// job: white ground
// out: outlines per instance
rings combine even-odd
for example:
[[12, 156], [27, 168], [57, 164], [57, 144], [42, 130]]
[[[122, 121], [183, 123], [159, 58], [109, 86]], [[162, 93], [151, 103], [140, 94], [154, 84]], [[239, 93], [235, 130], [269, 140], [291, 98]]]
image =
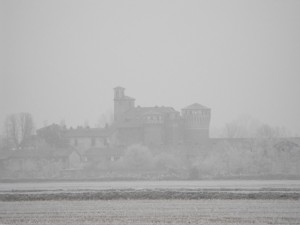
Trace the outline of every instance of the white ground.
[[113, 201], [41, 201], [3, 202], [0, 203], [0, 224], [17, 224], [30, 225], [28, 224], [60, 225], [73, 224], [71, 225], [120, 224], [126, 225], [161, 224], [205, 224], [209, 225], [222, 224], [296, 224], [300, 224], [300, 201], [280, 200], [115, 200]]
[[289, 189], [300, 190], [300, 180], [216, 180], [204, 180], [202, 181], [137, 181], [103, 182], [46, 182], [36, 183], [32, 182], [16, 183], [0, 183], [0, 192], [5, 192], [15, 190], [47, 190], [51, 191], [55, 190], [70, 191], [74, 190], [78, 191], [85, 190], [96, 190], [119, 189], [220, 189], [224, 188], [235, 189], [252, 189], [252, 190], [265, 188], [268, 189]]

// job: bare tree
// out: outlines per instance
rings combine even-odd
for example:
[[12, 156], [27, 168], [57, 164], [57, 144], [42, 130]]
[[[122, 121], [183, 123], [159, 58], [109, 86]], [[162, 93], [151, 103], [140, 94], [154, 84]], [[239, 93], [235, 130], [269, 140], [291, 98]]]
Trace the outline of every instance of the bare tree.
[[242, 137], [243, 131], [243, 126], [242, 128], [239, 124], [231, 123], [227, 123], [224, 128], [223, 135], [226, 138], [238, 138]]
[[21, 143], [33, 134], [34, 130], [34, 125], [32, 115], [28, 113], [20, 113], [19, 116], [20, 129], [21, 139]]
[[286, 137], [287, 135], [287, 130], [286, 132], [285, 128], [276, 127], [272, 127], [266, 124], [263, 124], [258, 128], [256, 132], [256, 136], [260, 138], [279, 138]]
[[285, 128], [281, 127], [274, 127], [267, 124], [262, 123], [258, 120], [254, 118], [250, 117], [252, 116], [243, 115], [229, 123], [227, 123], [223, 129], [223, 134], [222, 136], [226, 138], [277, 138], [284, 137], [288, 136], [288, 133]]
[[44, 139], [46, 143], [52, 147], [57, 148], [62, 147], [66, 147], [68, 146], [68, 142], [66, 138], [64, 137], [64, 133], [66, 129], [65, 125], [51, 124], [53, 125], [47, 126], [37, 130], [37, 134], [40, 138]]
[[227, 123], [223, 129], [223, 137], [228, 138], [238, 138], [253, 137], [256, 130], [260, 125], [261, 123], [256, 119], [250, 116], [246, 115], [241, 115], [236, 119], [232, 121], [229, 123]]
[[9, 143], [10, 147], [14, 147], [17, 148], [22, 147], [22, 145], [34, 132], [34, 125], [32, 116], [28, 113], [19, 113], [17, 114], [12, 114], [8, 116], [7, 117], [5, 121], [5, 131], [7, 142]]
[[12, 115], [8, 115], [5, 121], [5, 132], [6, 138], [8, 145], [8, 146], [13, 147], [18, 147], [19, 143], [19, 137], [18, 128], [17, 115], [15, 114], [10, 114]]

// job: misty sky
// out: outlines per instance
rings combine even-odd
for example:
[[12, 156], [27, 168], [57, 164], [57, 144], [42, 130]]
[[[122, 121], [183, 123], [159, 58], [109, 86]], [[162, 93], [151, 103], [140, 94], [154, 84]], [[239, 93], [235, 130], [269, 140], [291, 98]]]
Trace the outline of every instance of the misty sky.
[[58, 123], [63, 119], [68, 126], [82, 125], [87, 120], [90, 126], [95, 126], [100, 118], [113, 110], [113, 87], [118, 86], [126, 87], [126, 94], [136, 98], [136, 105], [147, 106], [172, 106], [178, 110], [195, 102], [208, 106], [212, 109], [211, 127], [220, 127], [243, 114], [248, 114], [261, 121], [276, 126], [284, 126], [294, 133], [300, 134], [300, 1], [283, 0], [213, 1], [188, 0], [182, 1], [169, 0], [149, 1], [136, 0], [120, 1], [79, 1], [1, 0], [0, 7], [1, 28], [0, 33], [1, 70], [0, 91], [0, 118], [1, 124], [7, 114], [19, 112], [29, 112], [33, 115], [37, 129], [44, 124]]

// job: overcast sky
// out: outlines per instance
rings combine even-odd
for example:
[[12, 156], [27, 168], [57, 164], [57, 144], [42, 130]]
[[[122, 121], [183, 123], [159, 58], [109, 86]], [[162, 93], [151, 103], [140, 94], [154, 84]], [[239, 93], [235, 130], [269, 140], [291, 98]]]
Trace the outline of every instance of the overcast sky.
[[243, 114], [251, 115], [263, 122], [276, 126], [283, 126], [300, 135], [300, 1], [285, 0], [211, 1], [191, 0], [111, 1], [79, 1], [1, 0], [1, 28], [0, 33], [1, 43], [0, 118], [2, 122], [7, 114], [19, 112], [29, 112], [33, 115], [37, 129], [45, 123], [58, 123], [63, 119], [68, 126], [82, 125], [87, 120], [90, 126], [95, 126], [102, 115], [113, 110], [113, 87], [122, 86], [126, 88], [126, 94], [136, 98], [136, 105], [147, 106], [172, 106], [177, 110], [196, 102], [212, 108], [211, 127], [220, 127]]

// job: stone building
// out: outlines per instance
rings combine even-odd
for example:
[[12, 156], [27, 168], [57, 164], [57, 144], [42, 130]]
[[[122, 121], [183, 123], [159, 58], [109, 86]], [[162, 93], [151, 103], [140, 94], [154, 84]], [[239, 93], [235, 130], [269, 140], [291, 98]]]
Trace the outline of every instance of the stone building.
[[84, 155], [86, 151], [90, 149], [91, 148], [106, 148], [109, 146], [109, 142], [110, 130], [106, 128], [99, 128], [79, 127], [75, 129], [70, 129], [66, 131], [64, 135], [67, 140], [68, 140], [68, 144], [75, 148], [82, 155]]
[[155, 145], [199, 144], [209, 138], [209, 128], [211, 113], [210, 109], [197, 103], [195, 103], [182, 109], [181, 114], [172, 107], [159, 106], [147, 107], [135, 106], [135, 99], [125, 95], [125, 88], [121, 87], [116, 87], [114, 90], [114, 122], [113, 126], [115, 130], [116, 139], [120, 144], [127, 145], [135, 143], [141, 143], [150, 146]]
[[75, 129], [60, 129], [58, 125], [53, 125], [40, 129], [38, 133], [42, 134], [46, 137], [51, 137], [50, 142], [59, 142], [61, 135], [67, 140], [67, 143], [77, 150], [82, 156], [90, 149], [114, 149], [115, 147], [128, 146], [134, 144], [142, 144], [150, 147], [163, 146], [192, 145], [205, 143], [209, 138], [209, 128], [211, 113], [210, 109], [197, 103], [188, 106], [182, 109], [181, 113], [172, 107], [162, 106], [145, 107], [135, 106], [135, 99], [125, 95], [125, 88], [117, 86], [114, 90], [114, 120], [113, 124], [104, 128], [99, 128], [79, 127]]

